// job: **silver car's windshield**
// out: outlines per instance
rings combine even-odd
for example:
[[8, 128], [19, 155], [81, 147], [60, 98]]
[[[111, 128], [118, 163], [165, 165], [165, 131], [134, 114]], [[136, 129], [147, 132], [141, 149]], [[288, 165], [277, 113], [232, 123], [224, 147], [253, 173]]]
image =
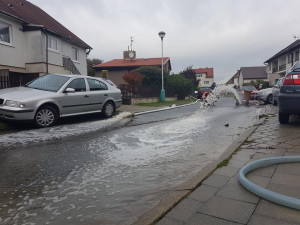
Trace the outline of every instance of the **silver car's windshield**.
[[31, 82], [26, 85], [26, 87], [42, 90], [56, 92], [66, 83], [66, 81], [70, 79], [69, 77], [60, 76], [58, 75], [53, 75], [49, 74], [38, 78]]

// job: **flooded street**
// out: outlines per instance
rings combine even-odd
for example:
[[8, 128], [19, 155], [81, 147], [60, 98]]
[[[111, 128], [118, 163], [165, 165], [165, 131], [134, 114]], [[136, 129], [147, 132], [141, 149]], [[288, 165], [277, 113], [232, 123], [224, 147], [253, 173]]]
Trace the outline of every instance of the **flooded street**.
[[18, 133], [0, 136], [1, 140], [0, 149], [1, 174], [0, 185], [0, 224], [131, 224], [142, 214], [153, 207], [169, 190], [187, 180], [212, 161], [219, 157], [228, 146], [246, 129], [252, 126], [258, 119], [258, 115], [262, 108], [253, 106], [249, 107], [235, 105], [235, 100], [231, 98], [223, 98], [214, 107], [200, 110], [200, 105], [196, 104], [186, 107], [137, 116], [130, 123], [125, 114], [106, 121], [84, 123], [58, 126], [41, 130], [23, 131]]

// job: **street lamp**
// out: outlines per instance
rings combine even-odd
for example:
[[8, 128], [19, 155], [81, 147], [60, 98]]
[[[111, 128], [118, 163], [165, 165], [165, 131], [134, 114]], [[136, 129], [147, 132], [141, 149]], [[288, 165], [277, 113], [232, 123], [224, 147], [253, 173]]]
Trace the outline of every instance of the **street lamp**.
[[161, 38], [162, 54], [162, 87], [160, 95], [160, 99], [161, 101], [165, 101], [165, 97], [164, 82], [163, 67], [163, 38], [164, 38], [166, 33], [162, 31], [158, 33], [159, 37]]

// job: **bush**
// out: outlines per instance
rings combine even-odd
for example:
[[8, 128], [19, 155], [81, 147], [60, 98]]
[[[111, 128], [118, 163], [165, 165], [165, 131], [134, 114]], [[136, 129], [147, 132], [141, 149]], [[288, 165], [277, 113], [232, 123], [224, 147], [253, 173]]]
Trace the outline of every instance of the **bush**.
[[[133, 70], [133, 71], [137, 72], [144, 76], [143, 80], [142, 81], [142, 86], [157, 87], [161, 87], [162, 83], [161, 79], [162, 73], [161, 68], [156, 66], [146, 66]], [[169, 75], [170, 74], [164, 71], [164, 82], [166, 82], [167, 78]]]
[[144, 76], [139, 73], [139, 72], [136, 71], [132, 71], [126, 74], [122, 77], [124, 81], [126, 81], [129, 85], [134, 86], [139, 85], [141, 84], [144, 77]]
[[260, 84], [262, 85], [262, 89], [268, 88], [269, 87], [269, 83], [268, 81], [258, 80], [252, 81], [254, 80], [250, 81], [249, 83], [243, 83], [243, 86], [250, 86], [248, 85], [255, 86], [257, 90], [258, 89], [259, 89]]
[[186, 78], [182, 75], [172, 75], [167, 78], [167, 87], [173, 88], [177, 97], [178, 100], [182, 100], [183, 99], [193, 91], [193, 84], [192, 80]]

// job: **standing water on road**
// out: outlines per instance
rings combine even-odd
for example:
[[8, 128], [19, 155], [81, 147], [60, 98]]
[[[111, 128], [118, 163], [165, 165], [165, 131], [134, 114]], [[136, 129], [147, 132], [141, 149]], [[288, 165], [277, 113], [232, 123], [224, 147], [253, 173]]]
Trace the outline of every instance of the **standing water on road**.
[[[237, 107], [233, 98], [224, 98], [215, 103], [214, 107], [201, 110], [198, 104], [166, 111], [142, 115], [135, 118], [128, 126], [116, 130], [98, 131], [88, 133], [71, 138], [58, 139], [54, 142], [40, 142], [41, 136], [36, 140], [32, 137], [29, 145], [20, 148], [11, 146], [1, 157], [1, 166], [5, 168], [0, 181], [0, 223], [10, 224], [131, 224], [142, 214], [154, 206], [171, 189], [192, 177], [208, 164], [219, 157], [238, 135], [253, 124], [258, 119], [259, 108], [241, 106]], [[53, 137], [55, 132], [60, 132], [60, 127], [51, 130]], [[80, 125], [69, 125], [74, 129]], [[64, 125], [64, 129], [68, 130], [68, 126]], [[19, 136], [19, 143], [23, 138]]]

